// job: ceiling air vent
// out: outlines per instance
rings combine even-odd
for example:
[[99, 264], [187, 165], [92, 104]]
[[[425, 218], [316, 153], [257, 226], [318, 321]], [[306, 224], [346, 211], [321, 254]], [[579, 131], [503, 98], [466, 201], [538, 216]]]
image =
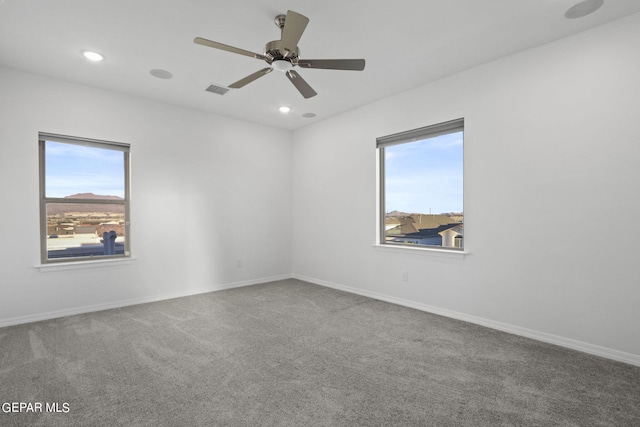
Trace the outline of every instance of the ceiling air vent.
[[229, 90], [228, 88], [223, 87], [212, 84], [206, 89], [206, 91], [220, 95], [222, 95], [226, 94]]

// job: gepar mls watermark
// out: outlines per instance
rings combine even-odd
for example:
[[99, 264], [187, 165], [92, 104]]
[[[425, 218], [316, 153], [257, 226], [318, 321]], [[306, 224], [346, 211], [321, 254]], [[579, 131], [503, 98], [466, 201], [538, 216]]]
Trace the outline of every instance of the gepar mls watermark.
[[4, 413], [70, 413], [70, 406], [68, 402], [3, 402], [1, 406], [1, 411]]

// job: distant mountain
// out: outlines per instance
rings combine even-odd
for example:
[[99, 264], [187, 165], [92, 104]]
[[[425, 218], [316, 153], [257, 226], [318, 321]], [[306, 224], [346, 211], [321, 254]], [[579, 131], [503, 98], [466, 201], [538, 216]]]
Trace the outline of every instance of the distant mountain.
[[421, 215], [436, 215], [454, 217], [462, 217], [464, 213], [450, 212], [444, 212], [435, 214], [419, 213], [415, 212], [411, 213], [394, 210], [386, 213], [385, 217], [406, 217], [413, 216], [415, 217]]
[[69, 199], [76, 198], [90, 199], [111, 200], [124, 200], [124, 199], [118, 196], [108, 195], [98, 195], [91, 193], [80, 193], [72, 195], [63, 197], [66, 198], [71, 198]]
[[[124, 214], [124, 206], [120, 205], [88, 204], [88, 203], [58, 203], [54, 204], [48, 204], [47, 209], [47, 215], [58, 215], [70, 213], [103, 213]], [[107, 195], [98, 195], [91, 193], [80, 193], [64, 197], [66, 199], [82, 199], [105, 200], [125, 200], [119, 196]]]
[[386, 217], [406, 217], [411, 216], [411, 213], [402, 212], [395, 210], [394, 211], [386, 213]]

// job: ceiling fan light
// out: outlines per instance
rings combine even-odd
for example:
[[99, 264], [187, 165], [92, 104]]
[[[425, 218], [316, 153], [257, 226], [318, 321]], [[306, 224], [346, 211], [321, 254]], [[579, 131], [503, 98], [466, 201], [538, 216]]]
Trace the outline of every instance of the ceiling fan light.
[[282, 60], [276, 60], [271, 63], [271, 66], [275, 69], [279, 71], [285, 72], [293, 68], [293, 65], [289, 61], [280, 59]]

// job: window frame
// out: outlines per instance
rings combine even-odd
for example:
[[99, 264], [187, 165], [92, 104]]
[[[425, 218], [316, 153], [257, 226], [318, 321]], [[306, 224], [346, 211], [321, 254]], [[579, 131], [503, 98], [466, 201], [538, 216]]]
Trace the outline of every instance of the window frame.
[[[40, 260], [42, 265], [60, 264], [119, 259], [131, 259], [130, 204], [130, 144], [86, 138], [39, 132], [38, 137], [39, 165], [39, 199], [40, 221]], [[72, 198], [46, 197], [46, 146], [47, 141], [118, 151], [122, 152], [124, 156], [124, 200], [117, 200]], [[48, 236], [47, 209], [47, 203], [120, 205], [124, 206], [124, 254], [94, 255], [54, 258], [48, 258], [47, 238]]]
[[[420, 141], [429, 138], [433, 138], [461, 131], [463, 134], [463, 210], [464, 208], [464, 118], [456, 119], [402, 132], [376, 138], [376, 147], [378, 154], [378, 223], [377, 244], [385, 247], [418, 250], [430, 250], [461, 253], [466, 253], [465, 244], [461, 247], [449, 247], [430, 245], [417, 244], [413, 245], [387, 242], [385, 222], [386, 214], [386, 206], [385, 193], [386, 188], [385, 165], [385, 147]], [[464, 219], [462, 225], [464, 226]]]

